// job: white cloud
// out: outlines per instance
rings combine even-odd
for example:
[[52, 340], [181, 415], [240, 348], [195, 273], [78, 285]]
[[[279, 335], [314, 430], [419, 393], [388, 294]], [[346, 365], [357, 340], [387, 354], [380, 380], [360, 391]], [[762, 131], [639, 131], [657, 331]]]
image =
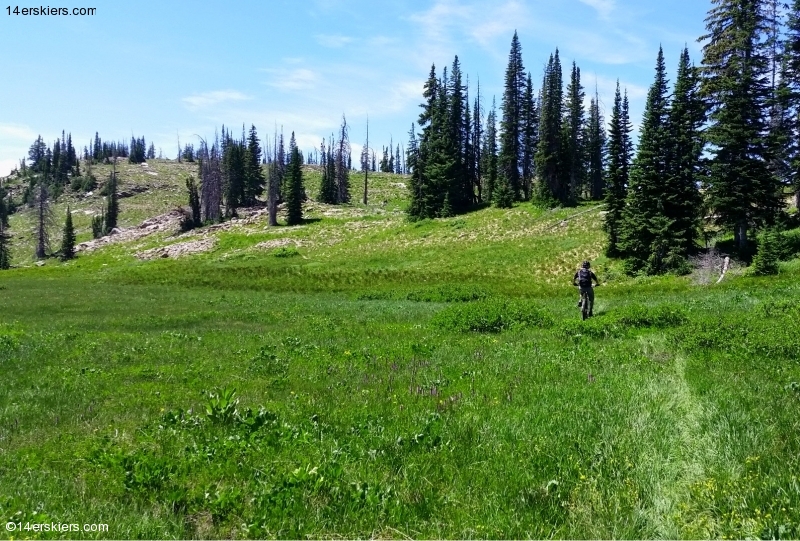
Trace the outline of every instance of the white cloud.
[[263, 71], [274, 74], [272, 80], [267, 83], [267, 85], [280, 90], [297, 90], [314, 89], [319, 83], [319, 78], [316, 73], [306, 68], [297, 68], [292, 70], [282, 69], [268, 69]]
[[181, 100], [190, 110], [194, 110], [206, 108], [227, 102], [236, 101], [242, 101], [252, 99], [239, 91], [231, 90], [221, 90], [219, 91], [213, 91], [196, 94], [186, 97]]
[[4, 177], [9, 175], [19, 164], [19, 160], [9, 159], [0, 159], [0, 177]]
[[334, 48], [339, 48], [344, 46], [354, 41], [352, 37], [340, 35], [328, 35], [320, 34], [315, 36], [317, 42], [321, 45], [325, 47]]
[[27, 156], [28, 149], [38, 136], [36, 132], [27, 125], [10, 123], [0, 123], [0, 176], [6, 176], [19, 165], [19, 160]]
[[597, 11], [598, 15], [601, 19], [608, 19], [615, 8], [615, 0], [578, 0], [582, 3], [591, 7]]
[[26, 141], [31, 144], [37, 137], [37, 134], [29, 127], [25, 125], [16, 124], [0, 123], [0, 141], [6, 142], [11, 141]]

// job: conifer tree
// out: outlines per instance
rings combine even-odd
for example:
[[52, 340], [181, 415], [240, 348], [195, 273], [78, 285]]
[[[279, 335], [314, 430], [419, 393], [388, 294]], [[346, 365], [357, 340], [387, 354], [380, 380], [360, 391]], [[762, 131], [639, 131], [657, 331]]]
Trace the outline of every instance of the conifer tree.
[[605, 212], [604, 229], [608, 235], [607, 255], [613, 257], [621, 255], [620, 238], [621, 221], [627, 195], [630, 140], [630, 128], [628, 124], [623, 98], [620, 91], [619, 82], [617, 83], [609, 130], [608, 163], [607, 181], [604, 202]]
[[532, 198], [532, 187], [535, 170], [534, 163], [534, 158], [538, 144], [538, 126], [539, 122], [538, 111], [534, 94], [532, 80], [529, 72], [526, 81], [524, 94], [521, 111], [522, 117], [521, 140], [522, 157], [521, 160], [523, 198], [526, 200]]
[[36, 246], [35, 257], [40, 260], [46, 258], [50, 243], [49, 229], [52, 221], [52, 216], [49, 199], [49, 193], [44, 179], [39, 181], [36, 186], [35, 204], [36, 214], [36, 232], [35, 230]]
[[550, 56], [545, 71], [540, 97], [540, 111], [539, 142], [535, 158], [535, 165], [539, 180], [538, 198], [543, 202], [566, 201], [566, 191], [562, 183], [561, 163], [563, 104], [562, 74], [558, 49], [554, 55]]
[[483, 125], [481, 120], [480, 89], [480, 85], [478, 81], [477, 91], [477, 95], [474, 102], [473, 109], [472, 145], [474, 150], [474, 157], [473, 180], [475, 187], [474, 191], [477, 191], [477, 200], [479, 203], [483, 201], [483, 195], [482, 191], [483, 185], [482, 176], [483, 172], [482, 165], [482, 149], [484, 133]]
[[[665, 212], [665, 202], [664, 183], [667, 176], [668, 150], [670, 139], [668, 129], [668, 118], [667, 83], [663, 52], [660, 47], [657, 59], [655, 80], [648, 93], [637, 152], [631, 169], [629, 190], [627, 194], [620, 232], [620, 249], [628, 260], [628, 269], [635, 272], [644, 269], [650, 274], [664, 272], [663, 264], [673, 246], [663, 237], [665, 228], [671, 228], [672, 224]], [[666, 218], [667, 222], [654, 220], [658, 217]]]
[[261, 165], [261, 160], [262, 152], [255, 125], [251, 125], [245, 151], [244, 162], [244, 186], [243, 188], [244, 204], [248, 206], [253, 206], [257, 204], [257, 197], [261, 196], [264, 192], [265, 184], [265, 180]]
[[[423, 87], [423, 97], [425, 102], [421, 105], [422, 109], [417, 122], [422, 130], [415, 154], [410, 154], [408, 159], [412, 169], [412, 177], [409, 185], [410, 193], [410, 203], [407, 211], [410, 218], [415, 219], [434, 218], [438, 212], [436, 197], [437, 191], [434, 182], [430, 177], [430, 167], [428, 162], [436, 160], [435, 140], [441, 132], [439, 123], [441, 116], [439, 109], [440, 98], [439, 81], [436, 75], [435, 65], [432, 65], [429, 76]], [[413, 127], [410, 135], [414, 135]]]
[[687, 256], [695, 249], [698, 239], [701, 214], [702, 200], [698, 187], [703, 175], [702, 156], [704, 144], [701, 131], [705, 118], [705, 106], [699, 98], [699, 82], [697, 71], [691, 64], [688, 48], [684, 48], [680, 58], [671, 106], [668, 115], [668, 158], [666, 176], [664, 180], [664, 214], [672, 221], [671, 230], [672, 242], [681, 257]]
[[0, 270], [4, 270], [10, 268], [10, 260], [11, 262], [10, 253], [10, 235], [6, 232], [6, 228], [0, 223]]
[[[369, 125], [367, 117], [366, 136], [366, 141], [363, 147], [360, 159], [361, 165], [361, 170], [364, 174], [364, 186], [362, 204], [367, 205], [368, 201], [368, 183], [369, 161]], [[398, 149], [398, 156], [397, 160], [399, 163], [399, 146]]]
[[787, 17], [786, 30], [783, 46], [784, 58], [781, 81], [784, 85], [780, 96], [787, 120], [787, 131], [786, 152], [787, 180], [795, 193], [795, 206], [800, 210], [800, 0], [792, 0]]
[[486, 196], [486, 201], [490, 202], [494, 200], [494, 192], [497, 184], [498, 168], [497, 141], [496, 107], [494, 98], [493, 97], [492, 108], [487, 116], [486, 125], [486, 129], [481, 152], [481, 158], [483, 162], [481, 166], [482, 174], [482, 180], [484, 184], [484, 192]]
[[449, 178], [445, 194], [449, 204], [446, 215], [450, 215], [464, 210], [472, 203], [471, 182], [468, 177], [467, 160], [467, 152], [469, 151], [466, 118], [467, 105], [459, 56], [455, 56], [451, 69], [445, 96], [442, 104], [448, 132], [447, 136], [442, 141], [440, 160], [445, 169], [449, 169], [449, 173], [444, 173], [445, 178]]
[[193, 176], [189, 175], [186, 179], [186, 185], [191, 216], [190, 218], [191, 222], [191, 228], [202, 227], [202, 220], [200, 198], [197, 185]]
[[337, 196], [335, 180], [335, 164], [333, 163], [332, 152], [330, 144], [326, 150], [324, 139], [321, 144], [320, 151], [322, 158], [322, 176], [319, 188], [318, 201], [328, 204], [335, 204], [337, 200]]
[[770, 161], [765, 114], [769, 92], [767, 77], [769, 68], [764, 48], [763, 32], [765, 25], [763, 0], [712, 0], [713, 5], [706, 20], [707, 35], [700, 38], [707, 41], [703, 48], [702, 78], [701, 90], [710, 107], [710, 124], [705, 134], [710, 146], [711, 162], [706, 191], [706, 195], [717, 225], [733, 230], [737, 246], [744, 251], [748, 245], [749, 229], [773, 222], [782, 205], [779, 183], [767, 166]]
[[231, 217], [236, 216], [237, 209], [243, 204], [245, 195], [245, 153], [244, 132], [241, 140], [235, 140], [223, 126], [222, 141], [222, 152], [221, 167], [223, 178], [223, 182], [226, 216]]
[[119, 210], [116, 167], [115, 166], [110, 174], [106, 189], [107, 193], [107, 204], [105, 214], [104, 234], [106, 235], [110, 234], [113, 229], [117, 227], [118, 216]]
[[779, 268], [779, 238], [777, 233], [774, 228], [767, 228], [759, 237], [759, 243], [758, 250], [752, 262], [752, 273], [759, 276], [773, 275], [778, 274]]
[[338, 203], [350, 203], [350, 182], [349, 178], [351, 146], [349, 140], [349, 129], [344, 114], [342, 117], [342, 124], [339, 131], [337, 146], [334, 157], [335, 163], [336, 197]]
[[512, 39], [505, 76], [505, 85], [501, 107], [503, 114], [500, 123], [500, 151], [498, 157], [498, 187], [500, 196], [495, 197], [496, 202], [507, 202], [507, 193], [510, 192], [512, 200], [519, 199], [521, 189], [520, 162], [522, 155], [521, 147], [523, 122], [522, 116], [526, 85], [526, 74], [522, 63], [521, 48], [516, 30]]
[[399, 142], [396, 146], [395, 155], [395, 174], [402, 174], [403, 172], [402, 164], [401, 159], [400, 145]]
[[286, 201], [287, 225], [297, 225], [302, 223], [303, 217], [302, 202], [303, 204], [304, 189], [303, 176], [301, 167], [299, 151], [296, 145], [294, 132], [292, 132], [290, 143], [290, 161], [287, 173], [287, 187], [285, 199]]
[[589, 116], [585, 138], [588, 170], [587, 175], [587, 194], [590, 199], [597, 201], [602, 199], [605, 191], [605, 180], [606, 136], [602, 114], [599, 105], [599, 97], [597, 91], [591, 100]]
[[9, 226], [8, 219], [9, 210], [5, 199], [6, 197], [6, 193], [5, 189], [2, 185], [2, 183], [0, 180], [0, 226], [7, 227]]
[[60, 252], [62, 261], [73, 259], [75, 255], [75, 247], [76, 237], [70, 208], [68, 205], [65, 222], [63, 231], [61, 248]]
[[584, 184], [586, 175], [585, 160], [584, 121], [584, 102], [585, 94], [580, 79], [580, 70], [573, 60], [570, 82], [567, 89], [565, 118], [563, 124], [562, 147], [561, 182], [563, 195], [560, 199], [563, 205], [574, 205], [581, 186]]
[[201, 210], [201, 222], [204, 221], [214, 223], [220, 221], [221, 217], [222, 187], [222, 175], [219, 156], [219, 141], [216, 137], [213, 145], [210, 150], [205, 140], [201, 140], [199, 167], [199, 173], [201, 184], [201, 192], [200, 196]]
[[4, 202], [5, 194], [5, 190], [0, 182], [0, 270], [8, 269], [10, 266], [10, 236], [6, 231], [8, 227], [7, 214], [7, 209]]

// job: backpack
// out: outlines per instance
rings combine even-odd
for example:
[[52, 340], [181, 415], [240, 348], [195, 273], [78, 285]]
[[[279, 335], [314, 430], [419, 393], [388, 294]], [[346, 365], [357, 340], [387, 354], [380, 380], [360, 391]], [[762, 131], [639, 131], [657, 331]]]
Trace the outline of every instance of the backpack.
[[585, 288], [591, 287], [591, 272], [589, 269], [581, 268], [578, 272], [578, 282], [580, 287]]

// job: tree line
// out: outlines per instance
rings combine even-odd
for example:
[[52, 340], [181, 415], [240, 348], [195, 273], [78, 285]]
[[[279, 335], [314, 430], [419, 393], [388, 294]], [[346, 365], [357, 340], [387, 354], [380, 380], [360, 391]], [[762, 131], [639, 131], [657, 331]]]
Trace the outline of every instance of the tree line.
[[486, 202], [504, 208], [526, 199], [541, 205], [575, 206], [580, 200], [602, 201], [608, 255], [624, 259], [627, 272], [652, 274], [687, 271], [687, 258], [700, 248], [706, 222], [733, 234], [735, 246], [743, 253], [748, 250], [752, 230], [762, 231], [786, 221], [784, 193], [791, 192], [800, 200], [800, 0], [783, 9], [777, 0], [714, 0], [706, 22], [702, 62], [695, 67], [685, 47], [680, 55], [674, 84], [670, 90], [663, 50], [658, 50], [654, 79], [647, 96], [638, 142], [634, 148], [627, 93], [618, 84], [607, 127], [596, 91], [586, 108], [580, 68], [572, 61], [566, 85], [558, 49], [548, 59], [538, 92], [534, 90], [532, 74], [525, 71], [518, 33], [512, 37], [499, 114], [494, 103], [483, 121], [480, 94], [471, 105], [458, 56], [439, 76], [434, 65], [424, 86], [422, 110], [410, 132], [406, 160], [411, 174], [408, 214], [411, 219], [446, 217]]

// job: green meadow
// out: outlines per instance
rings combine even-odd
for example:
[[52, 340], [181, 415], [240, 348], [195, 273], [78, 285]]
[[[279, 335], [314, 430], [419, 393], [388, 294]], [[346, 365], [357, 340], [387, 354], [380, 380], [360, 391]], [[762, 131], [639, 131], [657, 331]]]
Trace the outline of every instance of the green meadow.
[[[75, 261], [34, 266], [27, 210], [11, 216], [16, 269], [0, 273], [0, 515], [5, 523], [108, 523], [108, 532], [0, 531], [3, 538], [799, 538], [800, 530], [800, 259], [783, 262], [778, 277], [759, 278], [735, 268], [718, 284], [700, 271], [685, 277], [630, 278], [604, 256], [601, 208], [540, 209], [526, 202], [508, 210], [484, 208], [450, 219], [409, 223], [404, 216], [404, 176], [371, 175], [370, 203], [334, 207], [308, 202], [303, 226], [269, 228], [261, 214], [186, 233], [162, 232], [81, 253]], [[150, 165], [155, 175], [125, 165], [120, 190], [144, 184], [149, 189], [120, 200], [124, 228], [184, 203], [181, 179], [193, 169], [164, 162]], [[582, 323], [570, 279], [582, 259], [591, 259], [601, 281], [593, 319]], [[98, 198], [67, 194], [54, 206], [58, 224], [68, 203], [81, 213], [78, 241], [91, 239], [88, 211], [101, 206]], [[207, 240], [205, 249], [182, 257], [141, 258], [146, 250]], [[319, 172], [307, 167], [308, 194], [314, 196]], [[354, 195], [364, 177], [352, 175]]]

